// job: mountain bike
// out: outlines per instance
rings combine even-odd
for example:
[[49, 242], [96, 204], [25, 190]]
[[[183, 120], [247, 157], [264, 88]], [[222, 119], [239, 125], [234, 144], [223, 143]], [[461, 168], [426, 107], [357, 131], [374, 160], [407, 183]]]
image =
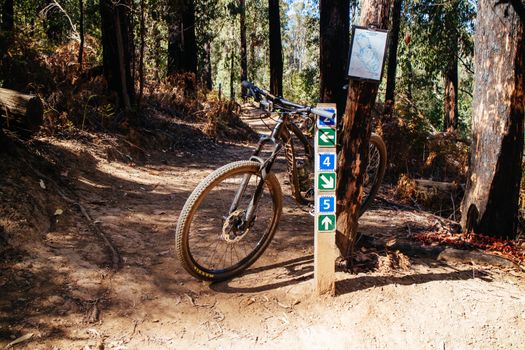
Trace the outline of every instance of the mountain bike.
[[[184, 269], [193, 276], [202, 280], [219, 281], [231, 278], [239, 274], [257, 260], [269, 245], [278, 226], [283, 204], [283, 196], [280, 184], [272, 168], [278, 156], [284, 153], [292, 196], [298, 204], [312, 207], [314, 203], [314, 147], [306, 135], [313, 130], [316, 116], [333, 117], [333, 113], [323, 109], [305, 106], [278, 97], [248, 82], [243, 82], [243, 86], [264, 111], [279, 115], [270, 136], [262, 136], [255, 150], [249, 160], [236, 161], [223, 166], [213, 172], [200, 182], [186, 201], [179, 218], [176, 230], [176, 254]], [[373, 134], [370, 141], [369, 152], [369, 161], [365, 177], [365, 193], [359, 214], [360, 217], [369, 206], [376, 194], [381, 183], [386, 168], [386, 146], [378, 135]]]

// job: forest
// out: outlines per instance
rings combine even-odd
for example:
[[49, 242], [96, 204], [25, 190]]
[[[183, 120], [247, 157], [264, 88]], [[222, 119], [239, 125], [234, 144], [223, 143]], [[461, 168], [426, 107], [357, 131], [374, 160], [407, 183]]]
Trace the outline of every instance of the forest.
[[[455, 348], [477, 349], [520, 348], [525, 342], [525, 128], [525, 2], [517, 0], [0, 0], [0, 346], [7, 348], [160, 349], [188, 347], [205, 348], [324, 348], [328, 349]], [[387, 32], [373, 80], [351, 76], [352, 63], [373, 47], [355, 34], [361, 29], [372, 36]], [[322, 154], [335, 154], [332, 175], [318, 161]], [[330, 198], [328, 216], [320, 208]]]

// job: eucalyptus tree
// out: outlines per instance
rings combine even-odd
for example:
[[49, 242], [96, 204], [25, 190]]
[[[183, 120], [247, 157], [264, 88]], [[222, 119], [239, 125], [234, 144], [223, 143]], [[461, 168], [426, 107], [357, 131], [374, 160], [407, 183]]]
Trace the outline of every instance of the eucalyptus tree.
[[335, 102], [340, 115], [343, 114], [346, 101], [346, 95], [343, 86], [345, 82], [349, 47], [349, 22], [350, 0], [320, 0], [319, 6], [320, 8], [320, 98], [321, 102]]
[[168, 74], [184, 72], [188, 72], [197, 73], [197, 49], [195, 29], [195, 4], [194, 0], [169, 0], [168, 15], [167, 19], [168, 25]]
[[[357, 232], [358, 222], [357, 222], [361, 199], [363, 195], [364, 176], [368, 159], [369, 142], [371, 133], [371, 116], [380, 83], [354, 80], [350, 81], [341, 135], [341, 150], [338, 157], [337, 178], [337, 226], [336, 243], [343, 257], [347, 257], [351, 253]], [[389, 11], [389, 0], [363, 0], [361, 4], [361, 12], [360, 25], [367, 27], [373, 25], [381, 29], [386, 29], [388, 25]]]
[[491, 0], [479, 0], [475, 44], [475, 84], [472, 123], [472, 141], [470, 153], [470, 164], [467, 184], [461, 209], [462, 215], [462, 227], [467, 232], [474, 232], [504, 238], [514, 238], [516, 234], [524, 139], [525, 89], [525, 8], [519, 0], [511, 0], [507, 3], [496, 3]]
[[127, 110], [131, 110], [135, 99], [134, 84], [131, 72], [132, 42], [133, 40], [130, 30], [130, 0], [122, 0], [116, 3], [111, 0], [100, 0], [101, 29], [102, 35], [103, 59], [104, 74], [108, 83], [108, 88], [118, 96], [118, 106]]
[[280, 0], [268, 0], [269, 35], [270, 63], [270, 90], [272, 94], [278, 95], [282, 95], [283, 89], [283, 64], [282, 45], [281, 30], [280, 7]]

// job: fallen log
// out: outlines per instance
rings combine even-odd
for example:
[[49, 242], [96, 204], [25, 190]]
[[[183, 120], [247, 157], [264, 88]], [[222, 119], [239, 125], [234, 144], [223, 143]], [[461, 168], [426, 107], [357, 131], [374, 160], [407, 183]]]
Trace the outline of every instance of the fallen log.
[[450, 182], [441, 182], [429, 180], [421, 179], [417, 179], [413, 181], [415, 181], [416, 187], [418, 190], [427, 191], [433, 189], [444, 192], [451, 192], [456, 191], [462, 187], [457, 183], [455, 182], [448, 183]]
[[0, 125], [5, 128], [20, 127], [26, 130], [34, 130], [43, 124], [43, 114], [44, 110], [42, 101], [38, 96], [23, 94], [16, 91], [3, 88], [0, 88]]

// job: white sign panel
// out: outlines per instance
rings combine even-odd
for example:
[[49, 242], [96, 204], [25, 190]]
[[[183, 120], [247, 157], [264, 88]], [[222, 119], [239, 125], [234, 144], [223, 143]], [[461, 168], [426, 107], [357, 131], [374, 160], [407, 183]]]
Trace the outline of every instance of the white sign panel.
[[349, 64], [348, 75], [351, 78], [367, 80], [380, 81], [382, 75], [387, 45], [388, 31], [371, 29], [362, 27], [354, 26], [353, 31]]

